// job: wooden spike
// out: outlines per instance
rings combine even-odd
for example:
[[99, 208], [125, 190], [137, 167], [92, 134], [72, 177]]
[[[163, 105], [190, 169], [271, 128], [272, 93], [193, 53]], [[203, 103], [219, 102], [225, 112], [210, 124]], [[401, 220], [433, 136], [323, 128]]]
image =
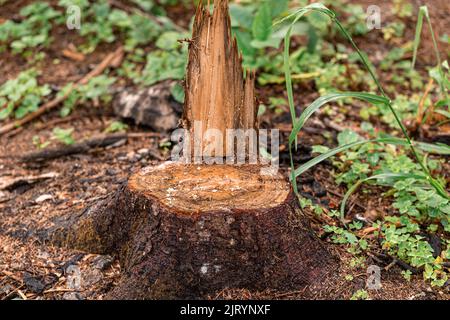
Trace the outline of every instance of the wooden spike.
[[[193, 37], [189, 49], [189, 60], [186, 79], [186, 95], [183, 120], [183, 127], [191, 131], [191, 138], [194, 133], [194, 123], [200, 121], [201, 125], [201, 136], [203, 149], [216, 142], [203, 139], [206, 131], [214, 128], [222, 133], [223, 141], [226, 147], [226, 129], [257, 129], [255, 96], [254, 89], [254, 73], [248, 72], [245, 78], [242, 66], [242, 57], [238, 50], [236, 39], [232, 37], [228, 4], [228, 0], [215, 0], [213, 14], [210, 13], [209, 8], [201, 3], [197, 9], [193, 30]], [[224, 156], [226, 155], [224, 147]]]

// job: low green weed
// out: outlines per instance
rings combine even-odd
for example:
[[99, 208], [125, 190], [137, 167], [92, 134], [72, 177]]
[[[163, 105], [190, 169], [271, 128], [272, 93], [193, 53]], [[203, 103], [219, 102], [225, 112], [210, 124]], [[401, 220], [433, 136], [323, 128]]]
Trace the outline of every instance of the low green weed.
[[20, 73], [16, 78], [7, 81], [2, 85], [0, 87], [0, 120], [6, 119], [12, 116], [17, 119], [23, 118], [25, 116], [29, 113], [37, 110], [44, 97], [50, 94], [51, 91], [48, 85], [39, 85], [37, 79], [38, 72], [33, 69], [29, 69]]

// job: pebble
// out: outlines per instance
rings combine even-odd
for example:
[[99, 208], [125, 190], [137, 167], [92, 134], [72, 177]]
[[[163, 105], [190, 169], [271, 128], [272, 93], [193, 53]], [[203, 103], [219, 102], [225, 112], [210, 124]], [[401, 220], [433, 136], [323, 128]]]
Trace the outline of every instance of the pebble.
[[14, 288], [10, 285], [8, 284], [4, 284], [6, 285], [0, 286], [0, 294], [4, 294], [6, 295], [10, 293], [13, 289]]
[[80, 293], [76, 292], [68, 292], [64, 294], [63, 297], [64, 300], [84, 300]]
[[111, 266], [113, 262], [113, 258], [111, 256], [107, 255], [100, 255], [93, 260], [93, 264], [95, 268], [100, 270], [103, 271], [107, 269]]
[[142, 157], [142, 155], [134, 152], [130, 152], [125, 155], [119, 155], [121, 156], [117, 157], [117, 160], [124, 162], [129, 162], [133, 163], [139, 161]]
[[28, 290], [29, 290], [34, 293], [39, 294], [43, 292], [45, 288], [45, 285], [39, 278], [35, 277], [28, 273], [25, 273], [23, 277], [23, 279], [24, 283]]
[[101, 271], [97, 269], [95, 269], [91, 271], [84, 272], [82, 276], [82, 286], [86, 288], [91, 286], [99, 282], [103, 279], [103, 275]]
[[145, 148], [143, 148], [137, 151], [137, 153], [141, 155], [145, 155], [149, 153], [149, 149]]
[[42, 195], [35, 199], [36, 204], [37, 203], [40, 203], [53, 199], [53, 196], [49, 194], [45, 194], [43, 195]]
[[49, 260], [50, 255], [49, 254], [48, 252], [43, 251], [39, 251], [38, 256], [39, 259], [45, 260]]
[[118, 171], [114, 170], [116, 169], [111, 168], [107, 168], [106, 170], [106, 174], [110, 176], [114, 176], [118, 174]]

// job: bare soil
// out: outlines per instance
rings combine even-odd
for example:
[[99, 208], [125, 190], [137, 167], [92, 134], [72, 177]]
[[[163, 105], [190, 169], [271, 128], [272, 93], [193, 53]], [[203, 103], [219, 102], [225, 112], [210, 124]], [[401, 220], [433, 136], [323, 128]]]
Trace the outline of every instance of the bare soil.
[[[61, 119], [57, 111], [44, 115], [38, 120], [8, 135], [0, 137], [0, 178], [35, 176], [47, 173], [57, 173], [55, 178], [43, 180], [33, 184], [22, 184], [0, 192], [0, 299], [9, 299], [17, 297], [31, 299], [102, 299], [117, 286], [121, 270], [115, 257], [101, 256], [55, 246], [45, 241], [46, 237], [42, 232], [56, 224], [58, 219], [83, 210], [97, 201], [113, 193], [132, 174], [147, 166], [160, 164], [167, 155], [167, 151], [159, 147], [159, 143], [169, 138], [163, 135], [158, 138], [130, 138], [127, 143], [113, 148], [97, 150], [84, 154], [57, 159], [41, 164], [23, 164], [16, 158], [36, 149], [32, 142], [33, 136], [37, 135], [43, 139], [50, 139], [53, 127], [75, 128], [74, 137], [79, 140], [101, 134], [114, 118], [110, 106], [79, 106], [69, 118]], [[206, 298], [214, 299], [349, 299], [357, 290], [365, 288], [367, 278], [366, 269], [368, 265], [380, 263], [369, 256], [361, 266], [351, 267], [353, 256], [345, 250], [327, 242], [329, 249], [341, 259], [340, 267], [324, 286], [318, 288], [308, 287], [299, 291], [280, 292], [274, 291], [255, 292], [247, 289], [223, 290]], [[69, 31], [64, 29], [54, 30], [55, 43], [44, 51], [48, 54], [42, 64], [43, 73], [39, 80], [59, 86], [83, 76], [94, 65], [115, 48], [117, 44], [101, 46], [83, 62], [76, 62], [63, 56], [61, 51], [71, 43], [76, 44], [79, 39]], [[414, 275], [409, 283], [401, 275], [402, 269], [396, 265], [392, 266], [382, 265], [382, 289], [370, 290], [368, 295], [373, 299], [450, 299], [448, 288], [437, 289], [424, 282], [421, 275]], [[301, 192], [333, 210], [337, 208], [345, 191], [335, 185], [332, 175], [333, 168], [326, 162], [302, 177]], [[300, 140], [304, 147], [296, 159], [297, 163], [310, 158], [309, 146], [324, 143], [323, 130], [336, 134], [323, 118], [316, 118], [311, 120]], [[428, 4], [437, 34], [441, 35], [450, 30], [450, 3], [445, 0], [413, 1], [416, 10], [421, 3]], [[386, 43], [377, 30], [356, 41], [369, 53], [369, 57], [381, 57], [393, 47], [404, 43]], [[26, 60], [3, 52], [0, 56], [0, 83], [16, 76], [18, 72], [27, 68]], [[353, 213], [366, 212], [369, 207], [389, 214], [390, 209], [380, 195], [379, 189], [366, 196], [359, 197], [353, 204]], [[32, 0], [9, 1], [0, 10], [0, 20], [18, 16], [17, 11]], [[422, 70], [434, 60], [430, 38], [425, 35], [426, 40], [422, 42], [418, 67]], [[285, 140], [289, 129], [289, 118], [272, 115], [273, 119], [263, 118], [263, 125], [277, 127], [286, 131]], [[303, 105], [318, 95], [313, 89], [306, 85], [297, 91], [296, 102]], [[259, 101], [284, 92], [283, 86], [256, 88]], [[319, 216], [311, 212], [307, 212], [312, 227], [320, 236], [322, 231], [320, 225], [327, 219], [325, 215]], [[81, 287], [73, 288], [73, 275], [70, 266], [76, 266], [81, 272]], [[409, 18], [404, 42], [413, 40], [415, 21]], [[286, 149], [282, 155], [282, 171], [286, 174], [289, 156]], [[383, 13], [389, 11], [391, 1], [378, 1]], [[182, 12], [180, 8], [168, 8], [169, 16], [176, 18]], [[131, 124], [129, 132], [135, 133], [149, 131]], [[358, 119], [351, 119], [345, 122], [349, 127], [357, 124]], [[440, 43], [442, 53], [446, 57], [449, 49]], [[351, 3], [372, 4], [371, 1], [359, 0]], [[49, 197], [44, 202], [38, 201], [44, 195]], [[56, 59], [60, 60], [58, 64], [51, 63]]]

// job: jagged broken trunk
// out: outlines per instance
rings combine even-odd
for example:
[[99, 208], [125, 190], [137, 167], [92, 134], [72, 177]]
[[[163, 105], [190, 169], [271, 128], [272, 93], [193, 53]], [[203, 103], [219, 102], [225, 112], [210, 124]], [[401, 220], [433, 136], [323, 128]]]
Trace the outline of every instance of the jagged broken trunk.
[[[252, 129], [257, 131], [257, 111], [254, 88], [255, 73], [250, 71], [244, 72], [242, 65], [242, 57], [239, 53], [236, 40], [231, 34], [231, 25], [228, 7], [228, 0], [214, 1], [214, 11], [211, 15], [208, 7], [199, 5], [194, 22], [192, 39], [189, 50], [189, 59], [186, 77], [186, 90], [183, 120], [183, 128], [189, 130], [192, 149], [196, 142], [201, 145], [202, 152], [215, 156], [234, 156], [232, 148], [227, 150], [227, 144], [233, 146], [234, 142], [227, 138], [227, 130], [239, 129], [244, 130]], [[218, 132], [223, 136], [219, 139], [215, 136], [208, 136], [208, 132]]]
[[[309, 229], [299, 212], [296, 199], [286, 178], [280, 173], [268, 173], [262, 165], [191, 164], [168, 162], [159, 166], [151, 167], [131, 176], [128, 182], [107, 199], [86, 210], [80, 215], [69, 217], [65, 226], [54, 231], [54, 241], [91, 252], [116, 254], [120, 260], [123, 276], [121, 282], [108, 297], [119, 299], [168, 299], [201, 298], [226, 288], [297, 290], [321, 282], [334, 264], [334, 259]], [[205, 124], [202, 130], [215, 129], [223, 134], [229, 129], [257, 129], [253, 81], [254, 74], [249, 73], [244, 77], [235, 41], [231, 37], [227, 0], [215, 0], [213, 15], [201, 4], [197, 11], [194, 27], [194, 37], [190, 47], [190, 60], [187, 75], [186, 100], [183, 125], [191, 132], [194, 122], [199, 121]], [[199, 144], [207, 148], [213, 142], [206, 139]], [[222, 149], [215, 148], [216, 156]]]

